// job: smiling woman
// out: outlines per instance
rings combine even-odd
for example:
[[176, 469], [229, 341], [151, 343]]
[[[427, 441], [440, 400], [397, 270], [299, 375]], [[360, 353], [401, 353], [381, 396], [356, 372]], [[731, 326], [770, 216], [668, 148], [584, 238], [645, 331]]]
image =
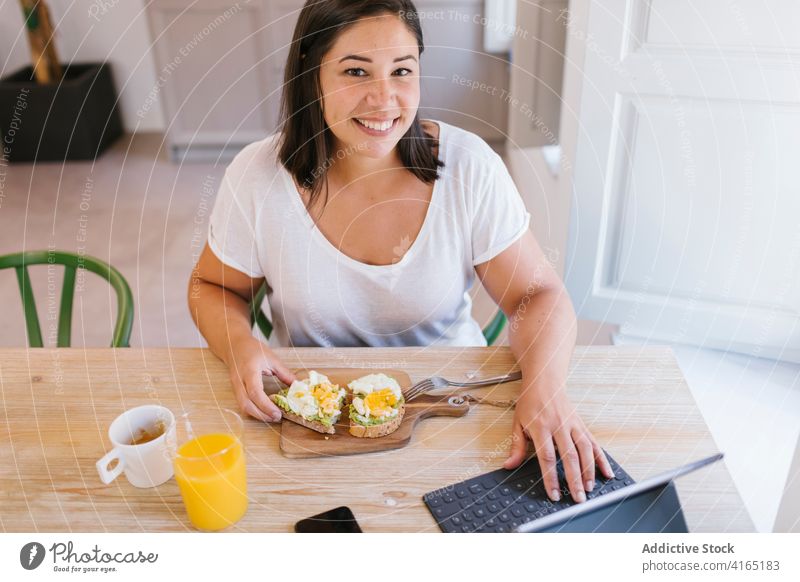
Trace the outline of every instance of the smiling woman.
[[[417, 114], [420, 98], [419, 57], [424, 50], [422, 30], [413, 5], [408, 1], [384, 1], [318, 2], [306, 7], [300, 14], [286, 66], [282, 107], [283, 138], [279, 156], [282, 163], [293, 175], [296, 181], [309, 189], [309, 206], [313, 205], [323, 186], [323, 181], [315, 177], [314, 171], [344, 145], [355, 149], [363, 156], [379, 160], [396, 151], [396, 155], [405, 167], [421, 181], [430, 184], [438, 177], [437, 169], [441, 164], [433, 153], [434, 138], [423, 130]], [[347, 34], [341, 34], [343, 26], [348, 26]]]
[[564, 388], [570, 356], [575, 340], [575, 316], [564, 288], [529, 230], [530, 216], [501, 158], [479, 136], [442, 122], [418, 119], [423, 35], [413, 2], [401, 0], [309, 0], [301, 11], [287, 61], [280, 133], [246, 147], [227, 168], [209, 222], [208, 243], [195, 269], [189, 295], [190, 311], [211, 350], [227, 363], [241, 411], [263, 421], [280, 420], [281, 411], [263, 392], [262, 374], [273, 374], [288, 385], [296, 379], [272, 350], [251, 335], [248, 304], [265, 281], [274, 330], [271, 340], [277, 346], [486, 346], [486, 342], [471, 312], [470, 290], [477, 277], [510, 319], [510, 346], [523, 372], [523, 389], [516, 406], [509, 469], [520, 464], [526, 455], [526, 436], [536, 444], [547, 488], [556, 499], [559, 486], [554, 468], [557, 446], [575, 499], [594, 485], [595, 460], [607, 476], [611, 470], [603, 453], [569, 403]]

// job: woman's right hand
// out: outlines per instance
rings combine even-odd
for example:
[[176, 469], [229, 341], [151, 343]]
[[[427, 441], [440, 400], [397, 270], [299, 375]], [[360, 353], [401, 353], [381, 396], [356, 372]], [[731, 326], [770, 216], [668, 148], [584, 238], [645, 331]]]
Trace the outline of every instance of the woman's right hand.
[[247, 335], [231, 343], [231, 353], [229, 365], [229, 372], [234, 392], [240, 411], [244, 414], [265, 422], [277, 422], [282, 418], [281, 410], [272, 402], [263, 389], [262, 376], [272, 374], [288, 386], [296, 379], [293, 373], [289, 371], [274, 353], [263, 343], [251, 335]]

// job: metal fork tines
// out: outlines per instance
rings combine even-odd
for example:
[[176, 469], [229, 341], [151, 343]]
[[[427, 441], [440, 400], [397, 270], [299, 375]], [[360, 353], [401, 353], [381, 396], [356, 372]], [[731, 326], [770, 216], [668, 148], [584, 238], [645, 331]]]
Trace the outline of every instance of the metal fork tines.
[[439, 376], [433, 376], [415, 384], [405, 391], [404, 396], [405, 401], [408, 402], [427, 392], [436, 389], [454, 386], [457, 387], [472, 388], [493, 385], [522, 379], [522, 371], [517, 371], [509, 374], [475, 381], [458, 382], [460, 381], [451, 381]]

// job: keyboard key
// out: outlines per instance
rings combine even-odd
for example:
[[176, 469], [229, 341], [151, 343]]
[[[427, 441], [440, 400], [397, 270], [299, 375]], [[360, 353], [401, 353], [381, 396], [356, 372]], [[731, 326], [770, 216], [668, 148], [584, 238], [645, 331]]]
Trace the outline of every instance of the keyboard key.
[[466, 524], [464, 525], [462, 525], [461, 530], [462, 532], [469, 533], [474, 531], [474, 530], [473, 526]]
[[504, 498], [500, 500], [501, 505], [504, 507], [508, 507], [514, 503], [514, 500], [510, 498]]
[[490, 513], [495, 514], [500, 512], [501, 511], [501, 507], [497, 503], [493, 502], [489, 504], [488, 504], [487, 508]]
[[458, 516], [453, 516], [451, 519], [452, 524], [458, 526], [462, 524], [462, 519]]
[[442, 498], [443, 502], [448, 504], [451, 503], [455, 502], [456, 500], [453, 496], [449, 494], [445, 494]]
[[438, 497], [434, 497], [428, 500], [427, 499], [427, 504], [431, 507], [437, 507], [441, 505], [442, 503], [442, 499]]
[[461, 518], [466, 521], [471, 521], [473, 520], [473, 516], [472, 512], [468, 511], [464, 511], [461, 515]]
[[524, 513], [523, 509], [519, 506], [515, 506], [511, 508], [511, 512], [515, 517], [519, 517], [523, 515]]
[[506, 477], [506, 471], [500, 470], [498, 471], [493, 471], [485, 475], [486, 479], [481, 479], [481, 482], [485, 485], [490, 482], [489, 489], [490, 489], [496, 485], [500, 485]]
[[475, 483], [471, 485], [468, 488], [471, 493], [476, 494], [480, 493], [483, 491], [483, 487], [479, 484]]
[[499, 495], [494, 491], [490, 491], [487, 495], [486, 497], [490, 500], [495, 500], [499, 499]]
[[479, 477], [477, 482], [481, 484], [484, 489], [489, 490], [493, 489], [497, 484], [493, 477], [489, 474], [490, 475], [486, 475]]
[[461, 499], [465, 498], [469, 495], [469, 491], [465, 488], [457, 488], [455, 492], [457, 497]]
[[469, 498], [465, 498], [460, 501], [459, 504], [462, 509], [466, 509], [472, 506], [473, 505], [473, 501]]
[[512, 491], [509, 487], [504, 485], [500, 487], [500, 493], [505, 496], [505, 495], [509, 495], [513, 492]]
[[511, 520], [511, 515], [507, 512], [502, 512], [498, 517], [498, 519], [502, 522], [506, 522], [510, 520]]
[[538, 504], [531, 502], [529, 502], [524, 504], [524, 509], [530, 513], [534, 512], [539, 508]]
[[496, 532], [500, 533], [504, 533], [508, 532], [508, 529], [504, 526], [501, 525], [496, 528]]
[[525, 492], [525, 496], [531, 499], [547, 499], [547, 495], [542, 487], [532, 487]]
[[478, 508], [474, 510], [474, 514], [476, 518], [482, 518], [486, 516], [486, 513], [482, 508]]

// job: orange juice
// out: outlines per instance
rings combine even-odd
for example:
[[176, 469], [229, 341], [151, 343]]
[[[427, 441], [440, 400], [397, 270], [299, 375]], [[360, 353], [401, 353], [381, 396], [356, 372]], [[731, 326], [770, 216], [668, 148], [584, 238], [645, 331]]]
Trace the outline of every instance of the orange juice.
[[184, 443], [178, 450], [175, 460], [175, 476], [190, 520], [195, 527], [202, 530], [218, 530], [223, 529], [237, 522], [246, 513], [248, 502], [245, 461], [242, 443], [237, 437], [231, 434], [214, 433], [200, 436]]

